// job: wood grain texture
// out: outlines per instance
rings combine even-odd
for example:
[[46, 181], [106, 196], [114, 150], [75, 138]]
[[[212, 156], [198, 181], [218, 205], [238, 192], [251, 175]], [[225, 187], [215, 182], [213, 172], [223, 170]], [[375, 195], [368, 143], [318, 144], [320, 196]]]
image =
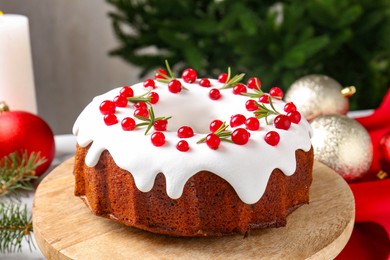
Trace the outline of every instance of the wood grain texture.
[[48, 259], [189, 259], [238, 259], [258, 258], [275, 259], [332, 259], [341, 251], [346, 244], [351, 234], [354, 221], [354, 201], [352, 193], [343, 179], [337, 174], [321, 163], [315, 162], [314, 166], [313, 181], [310, 191], [310, 204], [300, 207], [288, 217], [286, 227], [253, 231], [245, 239], [241, 236], [234, 236], [214, 238], [178, 238], [155, 234], [121, 225], [110, 220], [93, 215], [81, 200], [73, 195], [74, 183], [72, 158], [58, 167], [43, 180], [36, 191], [33, 209], [34, 234], [39, 247]]

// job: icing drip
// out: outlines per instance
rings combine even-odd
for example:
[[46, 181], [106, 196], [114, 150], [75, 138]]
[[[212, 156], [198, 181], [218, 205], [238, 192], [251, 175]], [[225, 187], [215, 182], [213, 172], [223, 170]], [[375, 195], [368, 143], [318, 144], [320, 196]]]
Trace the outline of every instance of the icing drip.
[[[256, 131], [250, 131], [251, 136], [248, 143], [244, 145], [239, 145], [223, 142], [217, 150], [212, 150], [205, 144], [195, 144], [199, 139], [209, 132], [208, 128], [211, 121], [218, 119], [229, 122], [231, 115], [242, 114], [248, 117], [253, 116], [253, 112], [248, 112], [245, 108], [245, 102], [250, 98], [240, 95], [233, 95], [231, 89], [221, 90], [222, 98], [216, 101], [208, 98], [209, 88], [203, 88], [196, 83], [188, 84], [181, 80], [182, 83], [188, 90], [175, 94], [169, 92], [166, 84], [157, 82], [155, 91], [161, 96], [159, 102], [153, 106], [156, 116], [172, 116], [168, 124], [168, 129], [164, 132], [166, 139], [166, 144], [161, 147], [154, 147], [150, 140], [150, 133], [144, 136], [145, 128], [137, 128], [132, 131], [124, 131], [119, 123], [111, 126], [104, 125], [103, 117], [99, 111], [99, 104], [105, 100], [113, 100], [119, 92], [119, 88], [96, 97], [81, 113], [74, 124], [73, 132], [77, 137], [77, 141], [80, 146], [85, 147], [92, 143], [85, 159], [86, 166], [94, 167], [97, 163], [102, 152], [107, 149], [110, 153], [118, 167], [131, 172], [138, 189], [144, 192], [151, 191], [156, 175], [161, 172], [165, 175], [167, 192], [168, 196], [175, 199], [180, 197], [188, 179], [198, 172], [204, 170], [212, 172], [229, 182], [243, 202], [250, 204], [255, 203], [260, 199], [264, 192], [270, 175], [275, 168], [279, 168], [285, 175], [290, 176], [295, 172], [296, 166], [295, 151], [301, 149], [307, 152], [311, 147], [310, 137], [311, 129], [309, 124], [303, 117], [299, 124], [292, 124], [289, 130], [276, 129], [273, 124], [267, 125], [264, 119], [260, 119], [260, 129]], [[176, 149], [176, 144], [180, 139], [177, 135], [177, 129], [185, 125], [191, 126], [196, 134], [192, 137], [184, 139], [190, 144], [190, 150], [186, 152], [181, 152]], [[277, 146], [270, 146], [264, 140], [265, 133], [272, 130], [278, 132], [281, 140]], [[116, 115], [120, 122], [124, 117], [133, 116], [133, 105], [129, 104], [124, 108], [117, 107]], [[147, 91], [140, 83], [132, 86], [136, 96]], [[279, 112], [283, 113], [284, 102], [274, 99], [274, 106]], [[214, 80], [210, 80], [213, 87], [220, 87], [223, 85]], [[273, 116], [268, 116], [268, 123], [273, 122]]]

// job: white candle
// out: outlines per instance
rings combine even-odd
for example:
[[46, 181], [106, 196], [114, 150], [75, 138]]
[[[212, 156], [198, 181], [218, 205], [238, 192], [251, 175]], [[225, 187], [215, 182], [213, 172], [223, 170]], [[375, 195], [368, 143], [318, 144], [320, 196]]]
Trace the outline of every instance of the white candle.
[[37, 114], [37, 107], [35, 93], [30, 42], [29, 33], [29, 26], [27, 17], [21, 15], [9, 14], [4, 14], [0, 13], [0, 101], [4, 101], [7, 103], [11, 110], [22, 110]]

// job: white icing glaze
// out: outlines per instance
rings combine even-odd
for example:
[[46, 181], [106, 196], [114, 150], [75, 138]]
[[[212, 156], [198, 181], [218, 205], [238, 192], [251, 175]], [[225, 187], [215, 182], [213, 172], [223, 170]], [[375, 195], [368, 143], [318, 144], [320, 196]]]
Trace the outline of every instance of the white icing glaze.
[[[233, 114], [242, 114], [248, 117], [253, 116], [253, 112], [248, 112], [245, 107], [245, 102], [250, 98], [240, 95], [234, 95], [231, 89], [221, 90], [222, 98], [218, 100], [211, 100], [208, 96], [210, 89], [199, 86], [198, 82], [190, 84], [185, 83], [181, 80], [182, 84], [188, 89], [176, 94], [169, 92], [166, 84], [156, 82], [157, 88], [153, 91], [158, 93], [160, 97], [159, 102], [153, 106], [156, 116], [173, 116], [168, 122], [168, 129], [164, 132], [166, 139], [166, 144], [161, 147], [153, 146], [150, 139], [150, 134], [144, 136], [145, 128], [141, 126], [132, 131], [123, 131], [120, 122], [125, 117], [133, 117], [133, 108], [131, 104], [124, 108], [117, 108], [116, 114], [120, 123], [110, 126], [105, 125], [103, 118], [99, 110], [100, 103], [105, 100], [111, 100], [118, 95], [120, 88], [115, 89], [94, 98], [92, 102], [84, 109], [75, 122], [73, 132], [77, 137], [77, 141], [80, 146], [85, 147], [92, 143], [85, 159], [86, 165], [92, 167], [96, 165], [102, 152], [107, 149], [119, 167], [132, 173], [138, 190], [146, 192], [152, 189], [156, 175], [161, 172], [165, 175], [166, 181], [167, 194], [174, 199], [179, 198], [188, 179], [198, 172], [204, 170], [212, 172], [224, 179], [231, 184], [243, 202], [250, 204], [255, 203], [261, 198], [265, 190], [270, 175], [275, 168], [279, 168], [285, 175], [290, 176], [295, 172], [296, 166], [295, 151], [299, 149], [309, 151], [311, 147], [310, 137], [312, 132], [309, 124], [303, 117], [299, 124], [292, 124], [289, 130], [276, 129], [273, 124], [267, 125], [264, 119], [260, 120], [261, 128], [257, 131], [250, 131], [251, 136], [247, 145], [238, 145], [226, 142], [222, 142], [218, 150], [212, 150], [205, 144], [195, 144], [198, 140], [207, 134], [210, 122], [217, 118], [228, 123]], [[176, 144], [181, 139], [177, 137], [177, 129], [185, 125], [191, 126], [196, 134], [191, 138], [185, 138], [190, 146], [189, 152], [181, 152], [176, 149]], [[265, 133], [272, 130], [278, 132], [280, 136], [280, 143], [274, 147], [267, 144], [264, 140]], [[143, 94], [147, 91], [140, 83], [132, 86], [135, 95]], [[273, 103], [278, 112], [283, 113], [284, 102], [274, 99]], [[212, 86], [218, 88], [223, 85], [215, 80], [211, 80]], [[268, 116], [268, 122], [273, 122], [273, 116]]]

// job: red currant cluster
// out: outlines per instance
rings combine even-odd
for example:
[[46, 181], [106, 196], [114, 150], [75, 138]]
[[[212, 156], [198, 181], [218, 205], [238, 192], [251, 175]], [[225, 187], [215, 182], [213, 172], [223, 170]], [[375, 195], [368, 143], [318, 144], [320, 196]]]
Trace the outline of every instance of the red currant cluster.
[[[121, 125], [123, 130], [128, 131], [134, 130], [137, 126], [141, 126], [148, 125], [145, 135], [149, 131], [152, 126], [158, 131], [163, 129], [166, 130], [169, 117], [159, 117], [155, 118], [153, 109], [151, 104], [155, 104], [159, 101], [159, 97], [158, 93], [150, 91], [138, 96], [134, 96], [134, 92], [132, 88], [128, 86], [124, 86], [119, 90], [119, 95], [114, 98], [113, 101], [109, 100], [106, 100], [101, 103], [99, 108], [101, 113], [104, 115], [104, 120], [105, 124], [109, 126], [118, 123], [118, 120], [115, 114], [116, 110], [116, 107], [126, 107], [129, 101], [130, 102], [134, 103], [134, 109], [133, 116], [145, 122], [137, 124], [136, 123], [133, 117], [126, 117], [121, 121]], [[151, 81], [145, 81], [144, 84], [145, 87], [150, 87], [155, 88], [155, 83], [152, 79]], [[149, 108], [148, 103], [150, 106]]]
[[[157, 132], [154, 132], [151, 136], [151, 141], [153, 145], [158, 146], [163, 146], [165, 143], [165, 136], [163, 132], [161, 132], [167, 130], [165, 129], [166, 130], [161, 130]], [[194, 136], [194, 132], [192, 128], [188, 126], [181, 126], [177, 131], [177, 136], [181, 139], [189, 138]], [[183, 152], [187, 152], [190, 148], [188, 142], [185, 140], [181, 140], [177, 143], [176, 147], [179, 151]]]

